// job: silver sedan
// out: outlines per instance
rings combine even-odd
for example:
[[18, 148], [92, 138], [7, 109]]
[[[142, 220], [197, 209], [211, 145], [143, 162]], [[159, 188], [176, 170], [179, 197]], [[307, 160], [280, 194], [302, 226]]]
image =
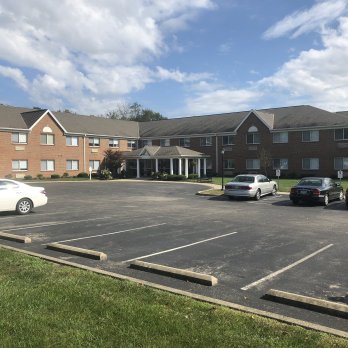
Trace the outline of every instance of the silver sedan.
[[258, 201], [262, 196], [270, 194], [274, 195], [277, 193], [278, 187], [277, 183], [274, 181], [269, 179], [265, 176], [260, 174], [243, 174], [235, 177], [233, 181], [230, 182], [225, 185], [224, 194], [230, 198], [237, 197], [242, 197], [253, 198]]

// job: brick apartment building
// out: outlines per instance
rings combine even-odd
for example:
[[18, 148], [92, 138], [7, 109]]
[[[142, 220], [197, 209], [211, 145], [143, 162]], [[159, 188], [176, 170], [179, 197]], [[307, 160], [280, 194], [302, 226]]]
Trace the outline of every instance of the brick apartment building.
[[[21, 178], [27, 175], [35, 176], [67, 173], [71, 176], [88, 171], [90, 167], [95, 171], [102, 167], [106, 149], [116, 149], [122, 151], [126, 159], [125, 169], [133, 176], [145, 176], [148, 170], [166, 169], [172, 173], [181, 174], [196, 172], [200, 175], [221, 175], [222, 169], [225, 175], [250, 172], [265, 172], [270, 176], [274, 176], [276, 168], [281, 170], [281, 176], [336, 176], [339, 169], [348, 172], [348, 112], [333, 113], [310, 106], [298, 106], [228, 113], [224, 114], [188, 117], [140, 123], [129, 121], [117, 120], [37, 109], [29, 109], [0, 105], [0, 177], [11, 176], [15, 178]], [[148, 150], [138, 150], [143, 147]]]

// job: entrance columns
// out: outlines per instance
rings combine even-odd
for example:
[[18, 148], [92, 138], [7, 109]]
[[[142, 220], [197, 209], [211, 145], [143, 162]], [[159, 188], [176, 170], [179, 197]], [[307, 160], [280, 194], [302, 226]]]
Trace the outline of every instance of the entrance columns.
[[178, 174], [181, 175], [182, 175], [182, 161], [180, 157], [178, 160], [179, 161], [178, 164]]
[[188, 178], [188, 158], [185, 158], [185, 177]]
[[204, 176], [206, 176], [206, 172], [207, 168], [206, 158], [204, 158], [203, 161], [203, 172]]
[[201, 175], [200, 176], [201, 170], [201, 160], [199, 157], [197, 160], [197, 174], [199, 179]]
[[170, 175], [173, 175], [173, 158], [170, 158]]
[[137, 178], [140, 178], [140, 161], [141, 160], [137, 159]]
[[156, 157], [155, 162], [155, 172], [157, 173], [159, 171], [158, 168], [158, 160]]

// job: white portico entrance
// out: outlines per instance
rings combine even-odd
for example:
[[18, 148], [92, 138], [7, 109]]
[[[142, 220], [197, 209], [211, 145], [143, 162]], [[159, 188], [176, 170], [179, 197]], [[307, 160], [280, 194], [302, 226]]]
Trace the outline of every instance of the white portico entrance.
[[207, 159], [209, 156], [202, 153], [185, 148], [177, 146], [164, 147], [158, 146], [147, 146], [133, 151], [122, 153], [126, 161], [126, 170], [130, 171], [130, 164], [132, 164], [132, 168], [136, 170], [136, 177], [139, 178], [145, 176], [149, 176], [153, 173], [162, 172], [172, 175], [176, 174], [183, 175], [188, 178], [189, 174], [197, 174], [197, 177], [206, 176], [207, 172]]

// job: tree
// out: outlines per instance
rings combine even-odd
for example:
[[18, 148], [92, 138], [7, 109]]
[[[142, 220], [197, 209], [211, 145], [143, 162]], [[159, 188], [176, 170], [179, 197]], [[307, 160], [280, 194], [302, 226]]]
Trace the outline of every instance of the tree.
[[270, 152], [264, 148], [262, 147], [259, 151], [258, 155], [259, 155], [261, 170], [262, 168], [266, 176], [268, 176], [269, 169], [271, 168], [272, 161], [272, 157]]
[[150, 109], [145, 109], [138, 103], [135, 102], [131, 104], [127, 103], [118, 103], [115, 109], [105, 114], [105, 117], [113, 119], [117, 119], [135, 121], [139, 122], [154, 121], [168, 119], [162, 115], [158, 112], [156, 112]]
[[104, 163], [102, 163], [102, 167], [103, 167], [111, 172], [113, 177], [117, 177], [118, 171], [122, 166], [124, 161], [124, 159], [121, 152], [117, 150], [113, 150], [109, 149], [104, 151]]

